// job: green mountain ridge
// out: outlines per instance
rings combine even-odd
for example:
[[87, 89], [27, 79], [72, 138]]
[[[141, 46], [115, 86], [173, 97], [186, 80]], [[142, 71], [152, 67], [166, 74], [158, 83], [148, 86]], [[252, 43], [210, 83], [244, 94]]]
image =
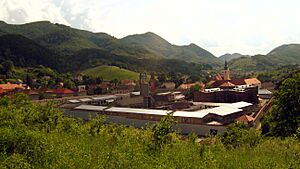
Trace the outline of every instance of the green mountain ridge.
[[228, 61], [239, 58], [244, 57], [252, 57], [249, 55], [244, 55], [237, 53], [229, 54], [231, 53], [227, 53], [225, 54], [220, 56], [219, 59], [222, 59], [220, 60], [225, 61], [225, 59]]
[[34, 41], [21, 35], [11, 34], [0, 36], [0, 63], [10, 59], [16, 66], [21, 68], [34, 67], [41, 65], [51, 68], [61, 73], [68, 72], [72, 73], [79, 72], [92, 68], [104, 65], [111, 66], [115, 66], [135, 72], [141, 72], [145, 71], [149, 72], [153, 71], [154, 72], [167, 74], [172, 73], [193, 75], [198, 76], [202, 76], [202, 72], [208, 69], [212, 69], [211, 65], [191, 63], [174, 59], [140, 59], [127, 56], [117, 55], [103, 49], [97, 49], [93, 48], [89, 49], [83, 49], [75, 52], [71, 55], [62, 55], [51, 49], [40, 45]]
[[293, 65], [297, 64], [300, 65], [300, 44], [285, 44], [274, 49], [266, 55], [257, 55], [250, 57], [243, 57], [231, 60], [229, 64], [232, 70], [233, 69], [243, 71], [259, 71], [272, 70], [285, 65]]
[[129, 46], [154, 53], [158, 56], [162, 58], [167, 58], [184, 60], [188, 62], [203, 63], [208, 63], [214, 65], [220, 65], [221, 63], [214, 55], [202, 48], [194, 44], [192, 44], [185, 46], [181, 46], [173, 45], [159, 36], [154, 33], [150, 32], [148, 32], [144, 34], [140, 34], [130, 35], [126, 37], [121, 39], [121, 41]]
[[205, 64], [220, 65], [221, 63], [216, 57], [207, 51], [197, 46], [193, 49], [187, 48], [184, 46], [176, 46], [171, 44], [156, 34], [150, 32], [143, 34], [130, 35], [122, 39], [118, 39], [105, 33], [94, 33], [69, 27], [61, 24], [53, 24], [47, 21], [39, 21], [41, 22], [36, 22], [19, 25], [6, 24], [5, 22], [0, 22], [0, 30], [1, 30], [10, 34], [19, 34], [31, 39], [44, 46], [54, 50], [57, 52], [70, 55], [82, 49], [102, 49], [117, 55], [127, 56], [145, 59], [149, 58], [156, 59], [164, 59], [162, 58], [184, 60], [188, 62], [201, 63]]
[[[47, 21], [36, 22], [19, 25], [8, 24], [2, 21], [0, 23], [0, 36], [6, 35], [12, 36], [14, 34], [22, 37], [13, 36], [10, 40], [6, 36], [1, 44], [3, 48], [9, 48], [11, 52], [23, 59], [25, 64], [24, 58], [29, 57], [27, 50], [32, 48], [48, 52], [33, 52], [33, 58], [38, 58], [41, 60], [28, 63], [29, 65], [40, 64], [53, 68], [59, 71], [69, 71], [84, 70], [92, 67], [104, 65], [111, 65], [116, 66], [134, 71], [143, 71], [144, 68], [148, 71], [159, 71], [166, 72], [171, 71], [192, 72], [196, 73], [195, 69], [204, 69], [214, 67], [219, 68], [223, 65], [224, 59], [216, 57], [212, 54], [204, 49], [194, 44], [182, 46], [174, 45], [152, 32], [141, 34], [130, 35], [121, 39], [118, 39], [105, 33], [95, 33], [83, 30], [76, 29], [62, 24], [53, 24]], [[283, 65], [296, 64], [300, 64], [300, 44], [291, 44], [279, 46], [266, 55], [257, 55], [250, 57], [246, 55], [233, 54], [227, 55], [237, 57], [229, 61], [230, 69], [239, 71], [270, 70]], [[16, 42], [10, 42], [10, 47], [4, 45], [7, 40], [11, 41], [15, 40]], [[17, 65], [20, 64], [20, 59], [13, 58], [10, 60], [17, 60]], [[17, 43], [18, 41], [26, 43], [29, 40], [28, 45]], [[15, 48], [16, 45], [21, 45], [21, 48]], [[22, 49], [25, 56], [22, 55]], [[169, 64], [168, 61], [175, 64]], [[150, 62], [145, 65], [144, 62]], [[197, 64], [192, 67], [191, 64]], [[174, 65], [179, 68], [173, 68]], [[167, 66], [169, 67], [162, 67], [162, 65]], [[28, 39], [24, 41], [24, 37]]]

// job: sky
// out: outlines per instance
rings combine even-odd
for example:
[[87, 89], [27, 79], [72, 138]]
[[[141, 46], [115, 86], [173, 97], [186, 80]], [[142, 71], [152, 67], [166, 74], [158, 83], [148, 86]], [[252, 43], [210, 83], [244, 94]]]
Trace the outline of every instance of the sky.
[[253, 55], [258, 54], [266, 54], [276, 47], [283, 44], [300, 43], [300, 0], [0, 0], [0, 20], [13, 24], [21, 24], [36, 21], [47, 20], [53, 23], [59, 23], [81, 29], [97, 32], [104, 32], [116, 37], [121, 38], [133, 34], [138, 34], [148, 32], [154, 32], [171, 43], [178, 45], [186, 45], [194, 43], [217, 56], [227, 53], [237, 53]]

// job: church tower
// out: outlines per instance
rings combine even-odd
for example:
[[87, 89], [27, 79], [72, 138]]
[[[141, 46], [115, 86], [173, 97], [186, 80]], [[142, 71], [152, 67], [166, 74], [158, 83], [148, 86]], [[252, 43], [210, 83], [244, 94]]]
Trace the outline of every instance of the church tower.
[[227, 58], [225, 56], [225, 60], [224, 73], [224, 80], [230, 80], [230, 70], [229, 70], [227, 62]]

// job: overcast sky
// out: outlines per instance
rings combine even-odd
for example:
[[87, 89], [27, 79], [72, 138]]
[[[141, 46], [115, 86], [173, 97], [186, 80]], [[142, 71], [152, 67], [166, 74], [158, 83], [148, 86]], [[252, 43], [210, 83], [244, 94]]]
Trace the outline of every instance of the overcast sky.
[[232, 53], [237, 52], [243, 54], [265, 54], [279, 45], [293, 43], [300, 43], [300, 0], [0, 0], [0, 19], [8, 23], [20, 24], [35, 21], [48, 20], [54, 23], [62, 23], [77, 28], [89, 30], [95, 32], [105, 32], [118, 38], [132, 34], [143, 33], [150, 31], [159, 35], [173, 44], [180, 45], [185, 45], [194, 43], [206, 49], [217, 56], [227, 53]]

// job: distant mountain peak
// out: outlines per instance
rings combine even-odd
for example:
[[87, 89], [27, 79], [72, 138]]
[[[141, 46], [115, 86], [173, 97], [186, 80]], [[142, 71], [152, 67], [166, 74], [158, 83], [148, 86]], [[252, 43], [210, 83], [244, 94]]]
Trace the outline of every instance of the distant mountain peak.
[[145, 35], [158, 36], [158, 35], [154, 33], [149, 31], [150, 32], [147, 32], [143, 34], [140, 35]]
[[231, 53], [227, 53], [223, 55], [218, 58], [221, 59], [223, 61], [225, 61], [225, 57], [227, 61], [231, 61], [230, 60], [239, 58], [244, 57], [251, 57], [248, 55], [244, 55], [237, 53], [229, 54]]
[[194, 43], [191, 43], [187, 46], [192, 47], [200, 47]]

